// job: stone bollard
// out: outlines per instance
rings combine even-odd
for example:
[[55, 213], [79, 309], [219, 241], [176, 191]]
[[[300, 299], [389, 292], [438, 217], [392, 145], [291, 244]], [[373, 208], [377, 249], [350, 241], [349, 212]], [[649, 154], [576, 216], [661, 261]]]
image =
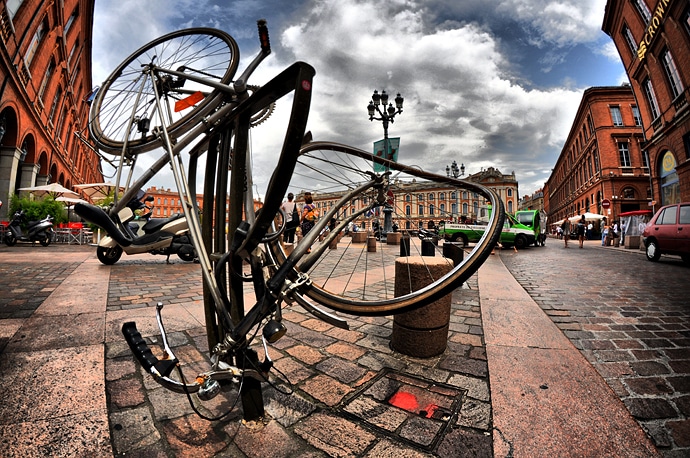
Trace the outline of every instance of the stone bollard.
[[427, 237], [422, 239], [421, 244], [421, 250], [422, 256], [426, 256], [430, 257], [435, 256], [435, 248], [436, 244], [434, 242], [433, 238]]
[[[394, 350], [405, 355], [422, 358], [429, 358], [443, 353], [447, 346], [451, 307], [452, 293], [440, 298], [428, 305], [409, 312], [394, 315], [391, 345]], [[419, 289], [431, 283], [432, 278], [438, 278], [449, 272], [453, 266], [444, 258], [433, 258], [417, 256], [396, 259], [395, 297], [410, 293], [410, 286], [415, 290]]]
[[371, 236], [367, 237], [367, 252], [371, 252], [375, 253], [376, 251], [376, 247], [377, 241], [375, 237], [374, 236]]
[[443, 256], [447, 258], [452, 259], [455, 266], [459, 265], [463, 260], [464, 256], [464, 252], [462, 248], [463, 243], [459, 242], [454, 242], [444, 241], [443, 246]]
[[400, 232], [388, 232], [386, 235], [386, 244], [389, 245], [398, 245], [400, 242], [402, 235]]
[[404, 235], [406, 236], [402, 236], [400, 243], [400, 255], [401, 257], [410, 256], [411, 252], [410, 251], [410, 245], [411, 241], [409, 235]]

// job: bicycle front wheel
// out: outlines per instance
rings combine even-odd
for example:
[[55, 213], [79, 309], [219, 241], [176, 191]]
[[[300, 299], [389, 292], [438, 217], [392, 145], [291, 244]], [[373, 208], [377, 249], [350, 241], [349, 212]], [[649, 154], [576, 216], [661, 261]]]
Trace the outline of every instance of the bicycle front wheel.
[[[148, 151], [161, 145], [157, 129], [164, 126], [172, 137], [180, 136], [193, 127], [223, 102], [223, 96], [219, 90], [199, 82], [200, 78], [216, 83], [228, 84], [235, 74], [239, 61], [239, 49], [234, 39], [224, 31], [208, 28], [191, 28], [170, 33], [147, 44], [132, 54], [111, 74], [97, 93], [91, 109], [89, 127], [92, 137], [103, 150], [119, 153], [126, 146], [130, 154]], [[167, 71], [174, 71], [185, 75], [173, 75]], [[160, 101], [162, 109], [157, 109]]]
[[[306, 144], [301, 150], [289, 188], [302, 206], [304, 190], [310, 190], [320, 214], [321, 222], [312, 229], [321, 232], [309, 252], [294, 259], [296, 276], [308, 275], [309, 281], [297, 288], [298, 293], [332, 309], [357, 315], [386, 315], [416, 308], [427, 304], [452, 291], [472, 276], [489, 256], [500, 236], [505, 212], [502, 202], [494, 191], [476, 183], [425, 172], [420, 168], [382, 160], [369, 153], [349, 146], [325, 142]], [[444, 256], [444, 241], [426, 230], [429, 222], [450, 221], [460, 216], [457, 206], [461, 192], [469, 192], [479, 204], [477, 217], [484, 221], [480, 240], [471, 248], [465, 247], [463, 256]], [[284, 244], [274, 244], [272, 248], [277, 265], [288, 260], [286, 252], [307, 250], [301, 244], [310, 242], [304, 238], [287, 251]], [[386, 232], [397, 225], [397, 233]], [[461, 248], [454, 245], [455, 254]], [[403, 238], [402, 248], [398, 239]]]

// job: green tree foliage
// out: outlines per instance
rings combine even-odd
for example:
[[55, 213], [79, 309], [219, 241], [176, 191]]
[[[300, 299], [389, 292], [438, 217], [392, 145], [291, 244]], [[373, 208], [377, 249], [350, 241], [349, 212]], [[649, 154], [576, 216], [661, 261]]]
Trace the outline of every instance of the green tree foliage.
[[10, 205], [8, 218], [11, 218], [17, 210], [24, 210], [27, 221], [35, 221], [43, 219], [48, 215], [53, 216], [55, 224], [67, 222], [67, 210], [65, 206], [62, 202], [55, 201], [53, 197], [49, 196], [39, 199], [33, 200], [29, 197], [21, 197], [13, 194], [10, 199]]

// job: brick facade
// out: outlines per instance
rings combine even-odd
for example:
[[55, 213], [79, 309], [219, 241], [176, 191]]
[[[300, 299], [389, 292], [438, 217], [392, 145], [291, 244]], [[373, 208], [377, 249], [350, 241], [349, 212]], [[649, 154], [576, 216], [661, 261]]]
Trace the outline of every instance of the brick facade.
[[690, 3], [686, 0], [607, 0], [602, 30], [613, 39], [627, 73], [640, 109], [643, 127], [643, 147], [649, 155], [651, 170], [653, 198], [657, 205], [690, 200], [690, 89], [690, 13]]
[[[617, 87], [596, 87], [587, 89], [584, 93], [569, 135], [544, 189], [545, 209], [551, 222], [589, 212], [608, 216], [609, 221], [615, 220], [619, 213], [647, 208], [650, 198], [650, 182], [649, 171], [642, 153], [642, 129], [635, 114], [637, 105], [630, 86], [625, 85]], [[606, 201], [610, 202], [610, 207], [605, 209]]]
[[[0, 199], [5, 203], [19, 188], [56, 182], [70, 189], [77, 183], [103, 182], [98, 155], [81, 141], [74, 132], [88, 137], [87, 125], [89, 106], [87, 99], [92, 90], [91, 44], [94, 0], [65, 0], [58, 2], [47, 2], [40, 0], [0, 0], [0, 121]], [[6, 218], [8, 205], [4, 205], [0, 211], [0, 218]]]

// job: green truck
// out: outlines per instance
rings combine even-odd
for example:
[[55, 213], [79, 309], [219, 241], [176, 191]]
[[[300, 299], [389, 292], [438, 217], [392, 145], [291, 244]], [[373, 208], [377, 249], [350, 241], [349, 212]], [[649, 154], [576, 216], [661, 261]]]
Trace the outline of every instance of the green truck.
[[[544, 213], [536, 210], [518, 211], [515, 216], [506, 213], [502, 232], [500, 238], [500, 243], [505, 247], [514, 246], [519, 249], [532, 245], [543, 246], [546, 238], [546, 218]], [[487, 226], [449, 223], [441, 222], [439, 229], [439, 236], [451, 242], [461, 242], [465, 245], [478, 242], [483, 235]]]

